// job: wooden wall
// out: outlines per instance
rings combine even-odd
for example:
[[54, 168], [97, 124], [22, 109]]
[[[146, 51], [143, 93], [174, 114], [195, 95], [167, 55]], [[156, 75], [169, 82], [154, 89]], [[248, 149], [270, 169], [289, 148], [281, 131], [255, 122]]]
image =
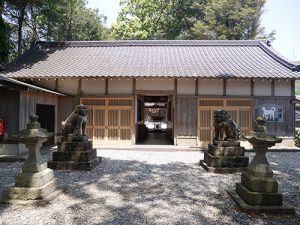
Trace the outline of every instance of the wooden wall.
[[19, 115], [19, 91], [11, 90], [10, 90], [6, 88], [0, 87], [0, 118], [4, 119], [4, 121], [6, 125], [6, 131], [9, 136], [16, 134], [19, 130], [19, 125], [18, 121]]
[[189, 97], [191, 98], [185, 97], [179, 97], [178, 95], [177, 104], [177, 119], [176, 123], [177, 135], [180, 136], [197, 136], [197, 98]]
[[[294, 136], [295, 128], [295, 112], [294, 105], [290, 103], [290, 100], [295, 98], [293, 97], [269, 97], [263, 96], [265, 97], [254, 97], [254, 103], [253, 108], [254, 108], [259, 105], [263, 104], [268, 103], [279, 105], [283, 107], [284, 116], [283, 117], [283, 122], [269, 122], [267, 123], [268, 131], [273, 134], [280, 136]], [[255, 120], [255, 116], [253, 112], [253, 121]]]

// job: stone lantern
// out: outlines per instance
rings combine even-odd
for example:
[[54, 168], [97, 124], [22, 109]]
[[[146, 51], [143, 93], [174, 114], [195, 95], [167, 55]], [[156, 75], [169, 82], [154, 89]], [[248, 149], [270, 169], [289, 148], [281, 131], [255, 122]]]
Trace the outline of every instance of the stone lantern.
[[283, 214], [294, 214], [295, 212], [294, 208], [283, 202], [283, 197], [282, 193], [278, 191], [278, 182], [273, 176], [273, 172], [267, 159], [266, 155], [268, 148], [273, 146], [277, 143], [281, 143], [282, 139], [268, 133], [266, 126], [266, 120], [261, 117], [256, 118], [257, 125], [254, 131], [250, 131], [250, 135], [243, 137], [252, 144], [255, 151], [255, 155], [251, 162], [250, 162], [246, 171], [242, 172], [241, 181], [240, 183], [236, 183], [236, 187], [235, 191], [228, 191], [229, 194], [241, 209], [243, 211], [251, 213], [260, 213]]
[[21, 143], [25, 144], [29, 151], [28, 157], [24, 163], [22, 167], [22, 171], [15, 179], [15, 186], [9, 189], [8, 196], [6, 203], [27, 204], [33, 204], [46, 203], [55, 197], [60, 192], [57, 188], [57, 180], [54, 176], [53, 170], [48, 168], [47, 167], [47, 162], [45, 162], [40, 152], [41, 145], [47, 140], [47, 138], [52, 136], [53, 134], [42, 128], [38, 121], [38, 116], [32, 115], [30, 117], [30, 121], [27, 125], [27, 129], [22, 130], [17, 134], [12, 137], [19, 139]]

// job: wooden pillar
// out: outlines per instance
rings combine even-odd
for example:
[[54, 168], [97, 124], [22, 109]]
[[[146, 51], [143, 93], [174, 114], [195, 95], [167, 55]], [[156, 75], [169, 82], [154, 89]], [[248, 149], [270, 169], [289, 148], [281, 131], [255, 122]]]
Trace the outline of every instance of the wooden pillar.
[[254, 96], [254, 81], [255, 80], [251, 79], [251, 96]]
[[108, 95], [108, 82], [109, 80], [108, 79], [110, 78], [105, 78], [105, 95]]
[[198, 96], [198, 90], [199, 82], [199, 78], [196, 78], [195, 83], [195, 96]]
[[223, 79], [223, 96], [227, 96], [226, 95], [227, 90], [226, 92], [226, 86], [227, 80], [225, 79]]
[[271, 81], [271, 95], [272, 97], [275, 96], [275, 81], [273, 78]]
[[55, 91], [58, 91], [59, 87], [58, 89], [58, 78], [56, 78], [55, 81]]
[[293, 80], [295, 79], [291, 80], [291, 96], [294, 97], [295, 97], [295, 80]]
[[82, 95], [82, 80], [81, 77], [78, 81], [78, 86], [77, 95], [80, 96]]
[[173, 121], [173, 131], [174, 145], [177, 145], [177, 95], [178, 83], [178, 79], [175, 78], [174, 81], [174, 109], [173, 118], [174, 116]]
[[131, 143], [134, 145], [136, 142], [137, 133], [136, 126], [137, 123], [136, 118], [137, 105], [136, 94], [136, 78], [133, 78], [132, 81], [132, 87], [133, 103], [133, 125], [132, 130], [133, 130]]

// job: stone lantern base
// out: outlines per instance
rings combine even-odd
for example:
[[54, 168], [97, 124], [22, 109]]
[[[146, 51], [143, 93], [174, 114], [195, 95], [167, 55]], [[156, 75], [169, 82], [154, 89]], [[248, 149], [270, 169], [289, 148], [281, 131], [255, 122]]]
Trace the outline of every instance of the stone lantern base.
[[241, 147], [239, 141], [214, 141], [213, 144], [208, 144], [208, 151], [204, 153], [204, 160], [200, 160], [200, 166], [203, 167], [206, 171], [214, 173], [232, 173], [244, 171], [248, 167], [249, 158], [243, 155], [245, 151], [244, 147]]
[[10, 188], [8, 191], [8, 194], [3, 201], [3, 203], [11, 204], [34, 205], [43, 205], [49, 203], [49, 201], [53, 200], [57, 195], [61, 193], [61, 190], [58, 189], [57, 180], [54, 176], [53, 170], [47, 168], [47, 163], [43, 163], [41, 172], [23, 172], [17, 176], [16, 175], [15, 182], [15, 186]]
[[48, 167], [57, 170], [84, 170], [89, 171], [94, 169], [101, 161], [101, 157], [97, 157], [97, 150], [92, 148], [92, 141], [83, 139], [84, 140], [62, 140], [62, 142], [58, 143], [58, 151], [53, 153], [53, 160], [48, 162]]
[[259, 177], [251, 175], [248, 171], [242, 172], [241, 183], [236, 183], [236, 189], [228, 192], [229, 194], [237, 204], [241, 210], [250, 213], [259, 213], [282, 214], [295, 214], [295, 211], [293, 207], [283, 202], [283, 195], [278, 190], [278, 182], [272, 176], [268, 177]]

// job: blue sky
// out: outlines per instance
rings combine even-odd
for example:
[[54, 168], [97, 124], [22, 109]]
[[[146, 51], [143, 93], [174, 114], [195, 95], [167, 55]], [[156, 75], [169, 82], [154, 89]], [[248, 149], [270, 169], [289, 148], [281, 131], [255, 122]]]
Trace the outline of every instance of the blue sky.
[[[275, 36], [276, 40], [272, 43], [272, 47], [277, 51], [283, 56], [290, 60], [300, 61], [300, 0], [267, 0], [266, 4], [264, 9], [265, 11], [262, 17], [261, 24], [266, 28], [267, 34], [273, 30], [277, 31]], [[107, 26], [109, 26], [114, 22], [116, 22], [118, 12], [120, 8], [119, 5], [119, 0], [88, 0], [90, 8], [98, 8], [101, 14], [103, 14], [108, 17]]]

